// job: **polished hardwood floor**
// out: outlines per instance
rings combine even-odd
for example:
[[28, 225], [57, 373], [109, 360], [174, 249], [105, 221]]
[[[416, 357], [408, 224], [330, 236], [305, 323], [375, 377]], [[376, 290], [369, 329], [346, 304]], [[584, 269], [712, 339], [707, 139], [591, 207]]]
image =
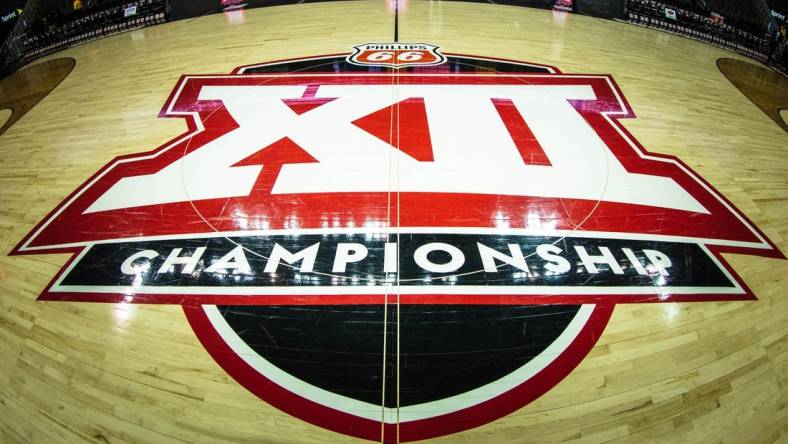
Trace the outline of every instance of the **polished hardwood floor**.
[[788, 125], [780, 114], [788, 107], [788, 78], [773, 70], [759, 66], [755, 64], [733, 59], [724, 58], [718, 60], [717, 64], [722, 73], [744, 94], [778, 125], [788, 132]]
[[61, 82], [71, 71], [76, 62], [70, 58], [58, 58], [30, 65], [0, 80], [0, 117], [0, 136], [29, 111]]
[[[56, 53], [48, 59], [72, 58], [77, 62], [68, 77], [0, 136], [0, 441], [9, 443], [350, 442], [355, 439], [316, 427], [271, 407], [227, 376], [200, 344], [178, 306], [156, 305], [37, 302], [36, 298], [70, 256], [64, 254], [19, 256], [6, 255], [50, 210], [113, 157], [150, 150], [185, 131], [184, 120], [156, 117], [181, 74], [227, 73], [237, 66], [303, 56], [349, 52], [355, 44], [393, 39], [393, 17], [384, 2], [359, 1], [271, 7], [246, 11], [240, 24], [221, 13], [125, 33]], [[607, 328], [588, 356], [558, 386], [516, 412], [480, 427], [434, 440], [438, 442], [681, 442], [768, 443], [788, 440], [788, 261], [727, 253], [726, 258], [759, 300], [753, 301], [617, 305]], [[492, 4], [411, 0], [399, 18], [399, 39], [437, 44], [446, 52], [481, 55], [553, 65], [568, 73], [609, 73], [615, 78], [638, 117], [623, 124], [650, 151], [678, 156], [746, 214], [784, 253], [788, 252], [788, 134], [744, 95], [716, 68], [719, 57], [751, 62], [732, 53], [680, 37], [612, 21]]]
[[0, 111], [0, 124], [6, 125], [5, 124], [9, 119], [11, 116], [13, 112], [10, 108], [5, 108], [1, 110]]

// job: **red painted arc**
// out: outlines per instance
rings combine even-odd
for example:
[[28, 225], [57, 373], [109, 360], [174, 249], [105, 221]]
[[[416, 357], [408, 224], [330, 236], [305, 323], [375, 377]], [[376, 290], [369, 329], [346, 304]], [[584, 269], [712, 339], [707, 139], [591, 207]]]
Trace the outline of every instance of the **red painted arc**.
[[[439, 416], [396, 424], [384, 424], [383, 429], [383, 442], [389, 443], [414, 441], [446, 435], [477, 427], [509, 414], [538, 398], [566, 377], [587, 355], [599, 339], [611, 316], [614, 308], [614, 304], [600, 304], [595, 306], [588, 320], [574, 341], [540, 372], [509, 391], [476, 405]], [[253, 368], [231, 349], [214, 327], [201, 306], [184, 306], [184, 313], [200, 341], [218, 364], [242, 386], [273, 406], [287, 413], [318, 426], [344, 434], [374, 441], [381, 441], [381, 422], [365, 419], [318, 403], [297, 395], [278, 385]]]

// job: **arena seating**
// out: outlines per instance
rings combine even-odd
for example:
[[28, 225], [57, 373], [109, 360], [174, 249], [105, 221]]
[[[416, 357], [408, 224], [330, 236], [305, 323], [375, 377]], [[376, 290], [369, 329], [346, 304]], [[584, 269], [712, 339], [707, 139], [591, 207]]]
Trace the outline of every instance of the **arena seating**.
[[[138, 0], [129, 3], [125, 2], [116, 2], [99, 9], [86, 11], [77, 18], [66, 21], [58, 26], [51, 26], [39, 34], [34, 34], [25, 41], [28, 56], [35, 58], [75, 45], [120, 32], [165, 22], [165, 3], [161, 0]], [[130, 14], [126, 11], [135, 11]]]
[[65, 15], [54, 12], [44, 12], [48, 8], [40, 7], [40, 2], [32, 0], [27, 4], [22, 17], [14, 30], [0, 49], [0, 77], [37, 58], [66, 48], [114, 34], [134, 29], [166, 22], [165, 0], [100, 1], [92, 7]]
[[[757, 12], [757, 8], [748, 8], [749, 4], [759, 2], [739, 1], [726, 2], [718, 0], [705, 2], [705, 7], [699, 7], [697, 2], [686, 0], [629, 0], [627, 7], [627, 18], [629, 22], [678, 34], [722, 47], [765, 62], [769, 59], [769, 46], [765, 33], [767, 11]], [[718, 14], [722, 19], [715, 19], [712, 13]], [[669, 12], [675, 11], [675, 19]]]
[[[785, 72], [786, 43], [777, 44], [769, 27], [770, 5], [764, 0], [627, 0], [624, 18], [631, 23], [681, 35], [725, 48], [772, 65]], [[173, 19], [169, 16], [173, 0], [96, 0], [86, 9], [64, 13], [47, 6], [46, 0], [28, 0], [22, 17], [0, 48], [0, 77], [35, 59], [68, 47], [132, 29], [158, 24]], [[499, 0], [503, 3], [535, 7], [550, 7], [555, 0]], [[783, 0], [768, 0], [775, 3]]]

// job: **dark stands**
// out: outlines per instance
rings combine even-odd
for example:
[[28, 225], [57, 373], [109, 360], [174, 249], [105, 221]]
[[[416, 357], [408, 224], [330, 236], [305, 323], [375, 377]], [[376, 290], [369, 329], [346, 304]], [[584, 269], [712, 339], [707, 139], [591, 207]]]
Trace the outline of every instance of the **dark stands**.
[[166, 22], [164, 4], [162, 0], [139, 0], [131, 2], [112, 2], [95, 8], [79, 10], [65, 17], [56, 15], [44, 17], [42, 21], [34, 24], [40, 32], [35, 32], [25, 40], [25, 44], [28, 49], [26, 56], [35, 58], [75, 45], [113, 34], [141, 27]]
[[[124, 31], [174, 20], [198, 16], [233, 8], [244, 8], [301, 2], [301, 0], [79, 0], [83, 8], [77, 9], [71, 0], [0, 0], [0, 9], [4, 10], [5, 27], [0, 27], [0, 78], [39, 57], [79, 44]], [[610, 19], [622, 19], [632, 23], [682, 35], [728, 49], [769, 64], [784, 73], [788, 64], [788, 40], [786, 36], [788, 0], [496, 0], [496, 3], [563, 10]]]
[[23, 10], [25, 4], [25, 0], [0, 0], [0, 42], [3, 42], [14, 27]]
[[619, 19], [624, 18], [625, 0], [579, 0], [576, 2], [577, 6], [577, 12], [588, 15], [605, 18], [614, 18]]
[[756, 0], [719, 1], [665, 0], [660, 1], [650, 0], [629, 0], [627, 4], [627, 18], [629, 22], [678, 34], [731, 50], [763, 62], [767, 62], [771, 53], [766, 31], [768, 20], [768, 11], [756, 6], [764, 2]]
[[0, 49], [0, 78], [29, 62], [45, 55], [76, 45], [121, 32], [161, 23], [167, 21], [165, 0], [98, 0], [81, 2], [84, 6], [80, 9], [75, 9], [71, 2], [60, 2], [56, 5], [50, 0], [28, 0], [12, 31], [7, 35]]
[[168, 0], [169, 6], [169, 12], [171, 20], [178, 20], [187, 18], [200, 16], [206, 14], [219, 11], [220, 5], [220, 0]]
[[788, 0], [766, 0], [769, 10], [770, 20], [767, 29], [767, 36], [771, 49], [771, 58], [770, 63], [783, 73], [788, 72]]

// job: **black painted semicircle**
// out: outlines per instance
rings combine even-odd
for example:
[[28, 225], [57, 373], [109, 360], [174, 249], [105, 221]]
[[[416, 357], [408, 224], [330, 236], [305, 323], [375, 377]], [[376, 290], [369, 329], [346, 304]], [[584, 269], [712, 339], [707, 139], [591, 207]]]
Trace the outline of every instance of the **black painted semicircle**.
[[385, 315], [388, 322], [384, 324], [384, 305], [331, 305], [327, 306], [219, 306], [219, 311], [235, 333], [257, 353], [278, 368], [305, 382], [331, 392], [376, 405], [381, 405], [382, 400], [384, 336], [386, 340], [386, 407], [397, 407], [396, 391], [397, 375], [397, 322], [399, 318], [399, 406], [404, 407], [442, 399], [478, 388], [509, 374], [527, 363], [549, 346], [563, 332], [579, 310], [580, 305], [493, 306], [465, 305], [400, 305], [398, 318], [396, 305], [389, 305]]

